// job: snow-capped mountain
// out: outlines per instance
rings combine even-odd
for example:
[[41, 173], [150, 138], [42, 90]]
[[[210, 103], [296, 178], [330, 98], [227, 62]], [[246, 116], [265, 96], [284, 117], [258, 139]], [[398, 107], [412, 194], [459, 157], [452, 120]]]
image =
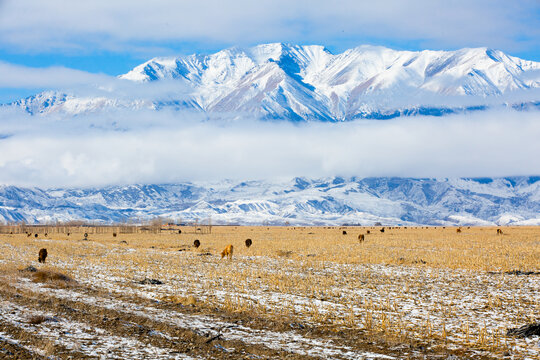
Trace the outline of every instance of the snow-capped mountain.
[[503, 224], [540, 225], [540, 177], [484, 178], [476, 179], [350, 178], [334, 178], [314, 180], [298, 178], [285, 182], [252, 181], [246, 182], [187, 183], [183, 184], [114, 186], [98, 189], [58, 189], [46, 190], [8, 186], [0, 186], [0, 220], [6, 222], [25, 221], [30, 223], [82, 219], [106, 223], [150, 219], [157, 216], [185, 221], [204, 221], [211, 219], [214, 224], [253, 224], [330, 225], [353, 224], [373, 225], [377, 222], [387, 225], [407, 224], [452, 225], [478, 225]]
[[463, 49], [455, 51], [398, 51], [382, 47], [362, 46], [335, 55], [322, 46], [302, 46], [277, 43], [261, 45], [246, 49], [232, 48], [209, 55], [196, 54], [182, 57], [155, 58], [140, 65], [118, 78], [137, 83], [181, 82], [191, 90], [187, 93], [150, 99], [118, 99], [113, 92], [95, 98], [60, 92], [48, 92], [11, 104], [33, 114], [56, 112], [73, 114], [119, 107], [158, 109], [170, 107], [176, 110], [189, 109], [210, 113], [247, 113], [266, 118], [281, 118], [291, 120], [345, 121], [360, 118], [386, 119], [404, 115], [437, 115], [470, 110], [480, 110], [499, 105], [511, 106], [517, 108], [540, 107], [540, 95], [536, 98], [506, 97], [516, 91], [526, 92], [540, 87], [540, 63], [509, 56], [501, 51], [484, 48]]

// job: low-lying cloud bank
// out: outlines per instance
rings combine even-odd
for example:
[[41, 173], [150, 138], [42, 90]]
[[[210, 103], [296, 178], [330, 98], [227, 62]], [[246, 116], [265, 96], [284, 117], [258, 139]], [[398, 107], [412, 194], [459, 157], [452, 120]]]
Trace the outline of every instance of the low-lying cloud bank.
[[0, 111], [0, 183], [27, 186], [51, 187], [92, 186], [139, 183], [164, 183], [228, 179], [280, 179], [301, 176], [316, 178], [330, 176], [487, 177], [540, 174], [540, 112], [492, 111], [435, 118], [431, 117], [401, 118], [385, 121], [366, 120], [334, 124], [324, 123], [292, 124], [288, 122], [265, 122], [239, 115], [208, 119], [199, 114], [140, 111], [120, 111], [67, 118], [48, 116], [32, 117], [10, 109]]

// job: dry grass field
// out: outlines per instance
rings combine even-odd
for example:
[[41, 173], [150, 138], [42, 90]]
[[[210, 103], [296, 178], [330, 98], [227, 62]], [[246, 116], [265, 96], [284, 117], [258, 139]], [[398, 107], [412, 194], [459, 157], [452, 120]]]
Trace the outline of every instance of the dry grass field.
[[[210, 233], [202, 234], [190, 227], [156, 233], [123, 233], [111, 228], [97, 233], [90, 229], [71, 229], [70, 233], [51, 231], [47, 234], [0, 234], [0, 358], [32, 359], [36, 358], [73, 359], [92, 358], [115, 359], [304, 359], [317, 358], [352, 359], [540, 359], [540, 336], [521, 338], [507, 335], [507, 330], [540, 321], [540, 227], [502, 227], [503, 235], [497, 235], [497, 228], [424, 228], [386, 228], [383, 234], [378, 227], [253, 227], [213, 226]], [[233, 260], [222, 259], [220, 253], [229, 243], [234, 246]], [[38, 251], [47, 248], [48, 256], [45, 264], [38, 263]], [[253, 240], [249, 249], [244, 245], [247, 238]], [[365, 234], [365, 241], [359, 242], [358, 234]], [[199, 248], [192, 246], [199, 239]]]

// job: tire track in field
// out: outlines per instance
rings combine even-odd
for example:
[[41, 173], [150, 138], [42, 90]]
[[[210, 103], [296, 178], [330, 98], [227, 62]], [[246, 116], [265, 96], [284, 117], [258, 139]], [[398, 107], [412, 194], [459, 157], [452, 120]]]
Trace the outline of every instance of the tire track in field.
[[169, 348], [173, 352], [188, 353], [192, 356], [207, 359], [236, 359], [240, 358], [261, 359], [275, 359], [308, 360], [313, 358], [270, 349], [263, 346], [250, 345], [240, 341], [224, 340], [220, 336], [215, 338], [212, 333], [196, 335], [192, 330], [179, 328], [175, 326], [166, 324], [118, 310], [108, 309], [87, 303], [79, 302], [75, 299], [59, 299], [48, 293], [46, 294], [4, 284], [0, 289], [0, 297], [7, 298], [12, 302], [24, 306], [46, 310], [51, 314], [61, 314], [57, 316], [68, 318], [97, 327], [101, 327], [109, 332], [126, 337], [134, 337], [143, 343], [147, 343], [160, 348]]
[[[333, 348], [351, 353], [358, 354], [372, 358], [393, 358], [386, 355], [403, 355], [390, 349], [393, 345], [389, 345], [385, 342], [373, 342], [373, 337], [369, 334], [356, 332], [355, 334], [349, 333], [345, 337], [341, 331], [339, 337], [336, 332], [326, 331], [321, 331], [317, 328], [303, 327], [294, 319], [265, 320], [260, 317], [256, 317], [248, 319], [246, 329], [251, 332], [263, 331], [269, 332], [268, 326], [270, 321], [270, 327], [277, 330], [274, 334], [291, 333], [286, 330], [291, 328], [295, 329], [292, 333], [299, 335], [294, 338], [288, 337], [293, 343], [304, 342], [310, 338], [312, 343], [317, 343], [317, 338], [324, 344], [318, 347], [325, 348], [327, 353], [334, 353]], [[172, 289], [166, 285], [159, 285], [159, 291], [155, 287], [149, 292], [149, 285], [137, 287], [133, 280], [122, 277], [108, 277], [99, 272], [94, 272], [92, 276], [100, 281], [90, 281], [84, 278], [80, 280], [82, 284], [86, 285], [85, 290], [100, 293], [106, 292], [118, 299], [131, 302], [135, 300], [140, 303], [151, 303], [151, 307], [156, 307], [167, 311], [171, 309], [171, 304], [161, 301], [159, 295], [165, 295], [178, 292], [180, 289]], [[246, 322], [244, 317], [226, 311], [215, 313], [214, 307], [210, 305], [206, 309], [214, 313], [214, 318], [226, 319], [229, 323], [239, 319], [242, 323]], [[242, 299], [251, 299], [246, 294], [241, 294]], [[223, 299], [223, 295], [217, 297], [215, 292], [216, 300]], [[301, 353], [304, 354], [317, 356], [316, 353]], [[96, 270], [91, 268], [84, 268], [88, 271]], [[278, 349], [280, 344], [274, 344]], [[228, 295], [235, 296], [234, 292]], [[278, 292], [271, 295], [280, 295]], [[203, 298], [209, 299], [209, 297], [201, 296]], [[95, 287], [96, 282], [100, 287]], [[310, 344], [305, 344], [308, 349]], [[313, 333], [314, 329], [317, 335]]]
[[89, 295], [76, 290], [43, 288], [38, 284], [32, 283], [26, 279], [22, 279], [16, 286], [21, 288], [55, 297], [59, 299], [81, 302], [90, 305], [123, 312], [139, 316], [185, 329], [189, 329], [200, 335], [207, 337], [218, 337], [225, 341], [238, 341], [251, 345], [263, 346], [276, 350], [283, 350], [292, 354], [311, 357], [343, 359], [360, 359], [371, 358], [396, 359], [390, 356], [371, 352], [356, 351], [349, 347], [336, 345], [333, 341], [324, 339], [312, 339], [294, 331], [286, 331], [282, 332], [257, 329], [221, 320], [212, 316], [187, 314], [176, 311], [159, 309], [155, 307], [135, 304], [121, 300]]
[[[40, 335], [30, 329], [26, 325], [30, 325], [26, 322], [21, 323], [24, 326], [19, 326], [19, 322], [13, 320], [6, 320], [6, 317], [12, 315], [10, 311], [9, 315], [0, 306], [0, 332], [5, 335], [6, 341], [23, 349], [31, 359], [46, 359], [55, 360], [63, 358], [64, 355], [70, 356], [74, 358], [81, 358], [83, 354], [79, 353], [75, 350], [69, 349], [60, 344], [54, 343], [54, 341], [49, 338]], [[55, 355], [48, 355], [54, 350]], [[18, 358], [19, 353], [17, 350], [17, 358]], [[4, 300], [2, 303], [6, 303]]]
[[[111, 359], [140, 358], [165, 359], [194, 360], [194, 358], [183, 354], [171, 354], [172, 349], [165, 349], [142, 343], [135, 339], [113, 335], [101, 328], [91, 326], [87, 324], [56, 317], [52, 314], [34, 310], [8, 301], [2, 301], [0, 305], [0, 320], [36, 336], [54, 341], [55, 345], [59, 345], [76, 353], [81, 353], [89, 357], [95, 357]], [[40, 325], [29, 323], [29, 316], [43, 316], [48, 319]]]
[[14, 358], [20, 360], [39, 360], [46, 358], [40, 354], [29, 346], [23, 344], [23, 342], [15, 338], [7, 333], [0, 331], [0, 358]]

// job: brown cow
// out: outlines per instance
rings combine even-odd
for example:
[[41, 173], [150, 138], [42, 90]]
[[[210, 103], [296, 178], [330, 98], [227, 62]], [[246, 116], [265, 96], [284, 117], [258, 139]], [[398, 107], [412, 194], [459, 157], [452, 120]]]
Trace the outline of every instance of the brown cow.
[[456, 233], [461, 233], [461, 228], [457, 228], [456, 231]]
[[503, 231], [501, 229], [497, 229], [497, 235], [503, 235]]
[[358, 234], [358, 238], [359, 242], [363, 242], [365, 239], [365, 238], [364, 234], [360, 234], [359, 236]]
[[233, 246], [234, 245], [230, 244], [221, 252], [221, 256], [222, 260], [226, 255], [230, 260], [232, 259], [233, 251]]
[[44, 248], [43, 248], [39, 250], [39, 257], [38, 259], [39, 263], [45, 263], [45, 262], [47, 255], [47, 250]]
[[250, 239], [246, 239], [245, 241], [245, 245], [248, 249], [252, 244], [252, 240]]
[[200, 245], [200, 241], [196, 239], [193, 244], [195, 248], [198, 248]]
[[347, 235], [347, 231], [343, 230], [342, 233], [343, 235]]

